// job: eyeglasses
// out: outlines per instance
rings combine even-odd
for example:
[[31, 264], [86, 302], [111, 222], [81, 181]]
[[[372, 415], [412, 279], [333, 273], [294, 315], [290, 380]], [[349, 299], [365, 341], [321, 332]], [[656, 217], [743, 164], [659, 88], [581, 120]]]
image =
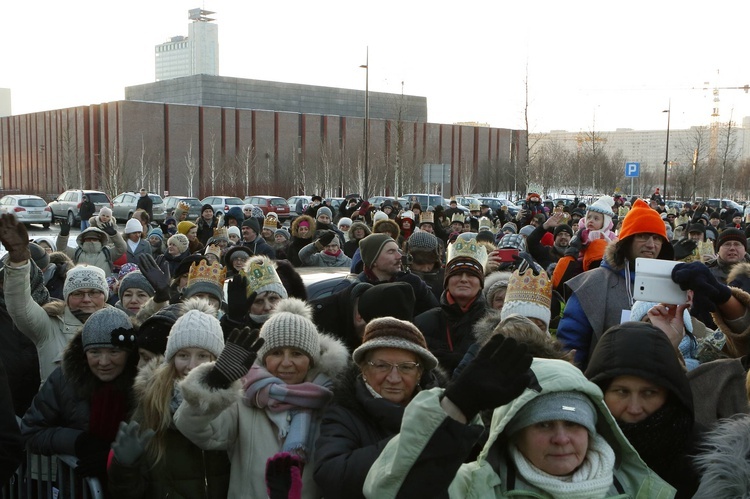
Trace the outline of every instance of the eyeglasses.
[[82, 299], [87, 296], [92, 299], [98, 298], [104, 295], [103, 291], [97, 290], [90, 291], [75, 291], [71, 292], [68, 296], [77, 299]]
[[366, 363], [378, 374], [389, 374], [395, 367], [401, 375], [411, 375], [415, 374], [420, 366], [420, 364], [415, 362], [405, 362], [397, 364], [393, 364], [383, 361], [372, 362], [371, 360]]
[[641, 242], [645, 242], [649, 240], [649, 239], [653, 239], [654, 243], [662, 244], [663, 242], [661, 235], [650, 233], [639, 233], [634, 235], [634, 240]]

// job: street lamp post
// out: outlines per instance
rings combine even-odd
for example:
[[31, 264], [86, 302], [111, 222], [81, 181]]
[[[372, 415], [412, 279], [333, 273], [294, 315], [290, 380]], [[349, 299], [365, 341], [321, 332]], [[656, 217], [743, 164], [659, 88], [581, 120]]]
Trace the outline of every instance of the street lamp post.
[[365, 115], [364, 138], [364, 180], [362, 196], [364, 200], [369, 198], [369, 119], [369, 47], [368, 45], [366, 56], [366, 64], [359, 67], [366, 69], [366, 82], [365, 105]]
[[661, 111], [667, 113], [668, 117], [667, 127], [666, 146], [664, 165], [664, 188], [663, 186], [664, 194], [665, 201], [667, 197], [667, 184], [668, 166], [669, 162], [668, 158], [669, 154], [669, 142], [670, 130], [671, 108], [671, 100], [670, 98], [668, 109]]

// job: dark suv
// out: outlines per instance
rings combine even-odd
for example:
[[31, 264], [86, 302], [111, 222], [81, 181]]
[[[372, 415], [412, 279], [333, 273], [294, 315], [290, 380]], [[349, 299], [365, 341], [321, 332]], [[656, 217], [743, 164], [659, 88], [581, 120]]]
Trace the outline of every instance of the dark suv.
[[61, 220], [66, 219], [71, 226], [80, 223], [79, 211], [84, 193], [96, 206], [95, 215], [98, 215], [99, 211], [102, 207], [113, 208], [112, 202], [105, 192], [89, 190], [68, 190], [63, 193], [54, 201], [48, 205], [52, 212], [52, 220]]

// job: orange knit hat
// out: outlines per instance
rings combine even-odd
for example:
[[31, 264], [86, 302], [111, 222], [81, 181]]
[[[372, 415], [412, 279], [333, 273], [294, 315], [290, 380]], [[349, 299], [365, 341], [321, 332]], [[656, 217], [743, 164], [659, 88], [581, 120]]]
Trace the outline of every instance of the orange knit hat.
[[658, 212], [651, 208], [642, 199], [637, 199], [623, 221], [619, 236], [620, 241], [639, 233], [651, 233], [661, 235], [664, 239], [665, 243], [668, 243], [665, 225]]

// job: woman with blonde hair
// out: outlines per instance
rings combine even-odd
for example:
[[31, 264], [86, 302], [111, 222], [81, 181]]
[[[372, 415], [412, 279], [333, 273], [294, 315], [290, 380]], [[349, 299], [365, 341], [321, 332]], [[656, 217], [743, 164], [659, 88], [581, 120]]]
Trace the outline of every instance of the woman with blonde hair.
[[164, 355], [154, 359], [141, 369], [134, 385], [134, 390], [138, 406], [130, 423], [122, 422], [113, 449], [114, 456], [108, 470], [111, 493], [118, 498], [170, 497], [227, 498], [229, 479], [229, 461], [225, 451], [203, 451], [180, 433], [174, 426], [173, 415], [183, 399], [178, 384], [193, 369], [203, 363], [216, 360], [224, 349], [223, 333], [214, 309], [204, 300], [195, 299], [188, 303], [189, 310], [177, 320], [171, 330]]

